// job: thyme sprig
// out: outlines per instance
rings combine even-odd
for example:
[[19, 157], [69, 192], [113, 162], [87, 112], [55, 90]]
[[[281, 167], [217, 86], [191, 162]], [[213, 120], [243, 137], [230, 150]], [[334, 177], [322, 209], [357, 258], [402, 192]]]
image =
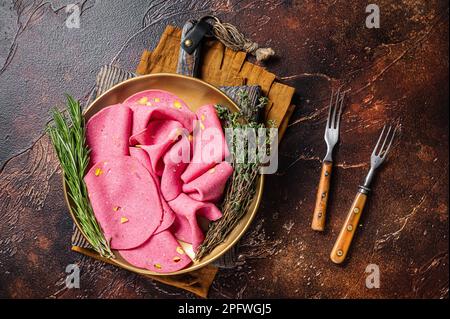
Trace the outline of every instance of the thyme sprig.
[[67, 187], [67, 192], [69, 197], [73, 203], [72, 210], [89, 242], [94, 249], [102, 256], [108, 258], [114, 258], [109, 245], [96, 219], [88, 197], [87, 187], [83, 179], [89, 162], [89, 151], [85, 143], [85, 123], [79, 102], [67, 95], [66, 112], [62, 112], [55, 108], [52, 111], [53, 122], [47, 126], [47, 130], [58, 157], [64, 176]]
[[[222, 213], [222, 217], [218, 220], [210, 224], [204, 240], [197, 250], [195, 259], [199, 260], [209, 253], [222, 242], [236, 226], [248, 210], [256, 192], [257, 178], [261, 164], [257, 161], [236, 161], [236, 156], [231, 156], [232, 160], [231, 164], [234, 170], [225, 190], [224, 198], [220, 206]], [[232, 112], [227, 108], [220, 105], [216, 105], [217, 114], [224, 124], [224, 128], [243, 129], [249, 128], [256, 129], [265, 127], [265, 125], [257, 122], [249, 121], [243, 112]], [[242, 90], [239, 96], [239, 104], [242, 110], [246, 110], [250, 107], [248, 95]], [[263, 108], [267, 103], [267, 98], [263, 97], [259, 101], [257, 108]], [[235, 140], [233, 138], [232, 144], [228, 146], [232, 153], [237, 149], [234, 144]], [[270, 136], [268, 136], [266, 143], [270, 143]], [[244, 145], [244, 149], [247, 149], [247, 145]]]

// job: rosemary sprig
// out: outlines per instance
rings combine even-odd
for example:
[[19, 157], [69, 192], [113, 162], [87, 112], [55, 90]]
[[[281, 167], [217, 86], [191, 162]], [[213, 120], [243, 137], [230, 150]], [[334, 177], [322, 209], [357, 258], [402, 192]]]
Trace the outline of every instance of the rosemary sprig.
[[47, 126], [47, 131], [58, 156], [68, 190], [68, 194], [73, 203], [72, 209], [83, 231], [92, 247], [102, 256], [108, 258], [114, 258], [109, 245], [96, 219], [91, 205], [88, 198], [87, 188], [83, 178], [89, 162], [89, 151], [85, 143], [85, 123], [79, 102], [67, 94], [67, 103], [66, 105], [68, 116], [55, 108], [52, 111], [53, 123]]
[[[236, 156], [232, 156], [232, 164], [234, 171], [226, 188], [224, 198], [221, 206], [222, 216], [218, 221], [211, 223], [203, 242], [197, 251], [195, 258], [198, 260], [208, 254], [218, 245], [223, 242], [228, 235], [235, 227], [248, 210], [251, 204], [256, 191], [257, 178], [260, 166], [260, 162], [236, 161]], [[253, 122], [248, 122], [246, 116], [240, 112], [233, 113], [223, 106], [216, 105], [216, 109], [219, 117], [224, 123], [224, 127], [230, 127], [234, 129], [241, 129], [250, 128], [257, 129], [266, 126]], [[242, 90], [239, 97], [240, 101], [241, 110], [245, 110], [250, 107], [248, 97]], [[267, 98], [261, 98], [257, 107], [264, 107], [267, 102]], [[233, 144], [230, 148], [233, 153], [236, 149]], [[270, 137], [268, 137], [268, 142], [270, 141]], [[246, 149], [247, 145], [243, 147]]]

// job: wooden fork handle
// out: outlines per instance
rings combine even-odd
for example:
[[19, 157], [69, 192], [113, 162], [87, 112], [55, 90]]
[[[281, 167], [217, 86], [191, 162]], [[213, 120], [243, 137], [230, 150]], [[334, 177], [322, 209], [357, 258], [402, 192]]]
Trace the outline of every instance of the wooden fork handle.
[[364, 208], [367, 198], [367, 194], [363, 192], [358, 192], [349, 211], [346, 219], [333, 248], [330, 255], [331, 260], [335, 263], [338, 264], [342, 263], [346, 257], [358, 225], [359, 220]]
[[330, 187], [330, 183], [332, 168], [332, 162], [328, 161], [324, 161], [322, 167], [320, 180], [316, 197], [316, 201], [314, 211], [311, 227], [313, 230], [320, 231], [324, 231], [327, 206], [328, 199]]

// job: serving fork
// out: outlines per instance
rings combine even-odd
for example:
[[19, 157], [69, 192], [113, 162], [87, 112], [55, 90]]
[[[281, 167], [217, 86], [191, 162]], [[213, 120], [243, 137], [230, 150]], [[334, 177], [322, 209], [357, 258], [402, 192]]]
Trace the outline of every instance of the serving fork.
[[332, 92], [329, 106], [328, 115], [324, 137], [327, 147], [327, 153], [323, 160], [320, 179], [317, 193], [311, 228], [317, 231], [323, 231], [325, 227], [325, 221], [330, 185], [330, 181], [332, 169], [332, 155], [333, 149], [339, 138], [339, 131], [341, 114], [345, 96], [345, 92], [341, 93], [342, 87], [339, 87], [336, 93]]
[[[349, 211], [346, 219], [333, 248], [330, 257], [333, 262], [338, 264], [342, 263], [345, 259], [349, 249], [357, 227], [358, 223], [366, 202], [370, 190], [370, 186], [376, 171], [386, 158], [398, 129], [399, 125], [394, 126], [390, 125], [387, 130], [385, 125], [382, 130], [371, 156], [370, 161], [370, 169], [364, 181], [363, 185], [359, 186], [357, 194]], [[380, 147], [381, 140], [382, 142]]]

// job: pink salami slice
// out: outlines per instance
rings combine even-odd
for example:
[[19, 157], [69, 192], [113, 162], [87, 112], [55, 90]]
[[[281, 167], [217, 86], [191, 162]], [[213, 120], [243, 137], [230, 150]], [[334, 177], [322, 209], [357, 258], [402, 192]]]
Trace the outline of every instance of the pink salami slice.
[[106, 158], [94, 164], [87, 174], [84, 179], [86, 183], [90, 200], [96, 217], [104, 232], [106, 238], [110, 240], [112, 249], [128, 249], [137, 247], [147, 240], [161, 224], [163, 211], [157, 186], [150, 174], [139, 161], [129, 156], [114, 157]]
[[192, 161], [181, 176], [182, 180], [186, 183], [190, 182], [201, 175], [221, 161], [230, 154], [229, 153], [228, 149], [221, 124], [213, 105], [205, 105], [196, 111], [197, 119], [193, 135], [194, 144]]
[[158, 179], [154, 171], [153, 171], [149, 156], [148, 155], [146, 151], [139, 147], [129, 147], [129, 150], [130, 156], [138, 160], [149, 172], [157, 183], [158, 183]]
[[187, 194], [194, 199], [200, 201], [210, 201], [214, 202], [218, 200], [222, 196], [226, 183], [228, 179], [231, 175], [233, 171], [232, 167], [229, 163], [224, 161], [209, 170], [189, 183], [183, 185], [182, 191]]
[[90, 118], [86, 125], [86, 142], [90, 149], [90, 166], [105, 158], [113, 156], [128, 155], [128, 140], [131, 134], [132, 118], [132, 112], [129, 107], [118, 104], [103, 109]]
[[159, 144], [164, 143], [169, 139], [172, 143], [179, 132], [183, 127], [178, 121], [172, 120], [152, 120], [146, 128], [130, 137], [130, 145], [155, 145]]
[[143, 244], [136, 248], [128, 250], [120, 250], [119, 252], [122, 257], [134, 266], [161, 273], [169, 273], [177, 271], [184, 268], [192, 262], [170, 231], [166, 231], [154, 235]]
[[134, 147], [130, 147], [130, 156], [137, 159], [150, 173], [158, 187], [158, 190], [163, 210], [163, 214], [161, 223], [157, 229], [155, 230], [155, 234], [159, 233], [169, 228], [173, 223], [175, 219], [175, 214], [167, 203], [161, 193], [160, 188], [160, 183], [158, 178], [153, 171], [148, 154], [142, 149]]
[[159, 120], [173, 120], [177, 121], [184, 127], [190, 131], [192, 131], [192, 126], [195, 119], [195, 114], [187, 108], [185, 111], [163, 105], [153, 106], [147, 106], [136, 104], [123, 104], [129, 106], [133, 111], [133, 124], [132, 133], [133, 135], [138, 133], [147, 127], [150, 121]]
[[214, 204], [206, 202], [200, 202], [193, 199], [184, 193], [182, 193], [175, 199], [168, 202], [169, 205], [175, 213], [176, 217], [173, 225], [171, 229], [173, 230], [175, 237], [181, 240], [192, 244], [194, 250], [200, 245], [204, 238], [204, 235], [198, 223], [197, 217], [200, 216], [212, 221], [219, 219], [222, 215], [219, 209]]
[[160, 195], [163, 211], [163, 218], [159, 227], [155, 230], [155, 234], [159, 233], [167, 229], [172, 226], [175, 220], [176, 216], [175, 214], [168, 204], [164, 199], [162, 195]]
[[130, 145], [138, 145], [148, 153], [154, 171], [159, 177], [162, 174], [164, 167], [162, 160], [164, 155], [179, 138], [182, 133], [186, 131], [178, 121], [172, 120], [152, 120], [144, 130], [130, 137]]
[[124, 103], [130, 104], [134, 104], [144, 106], [162, 106], [176, 109], [182, 111], [190, 111], [186, 103], [177, 96], [167, 91], [162, 90], [150, 89], [152, 90], [147, 90], [136, 93], [125, 100]]
[[169, 151], [164, 156], [164, 170], [161, 177], [161, 192], [166, 200], [169, 201], [175, 199], [182, 191], [182, 187], [183, 183], [181, 179], [181, 175], [184, 171], [190, 160], [191, 143], [186, 135], [182, 135], [179, 141], [171, 147]]
[[193, 244], [195, 242], [197, 246], [204, 240], [204, 234], [200, 227], [196, 227], [192, 228], [186, 216], [182, 215], [176, 215], [174, 222], [170, 229], [174, 235], [177, 239], [187, 243]]

